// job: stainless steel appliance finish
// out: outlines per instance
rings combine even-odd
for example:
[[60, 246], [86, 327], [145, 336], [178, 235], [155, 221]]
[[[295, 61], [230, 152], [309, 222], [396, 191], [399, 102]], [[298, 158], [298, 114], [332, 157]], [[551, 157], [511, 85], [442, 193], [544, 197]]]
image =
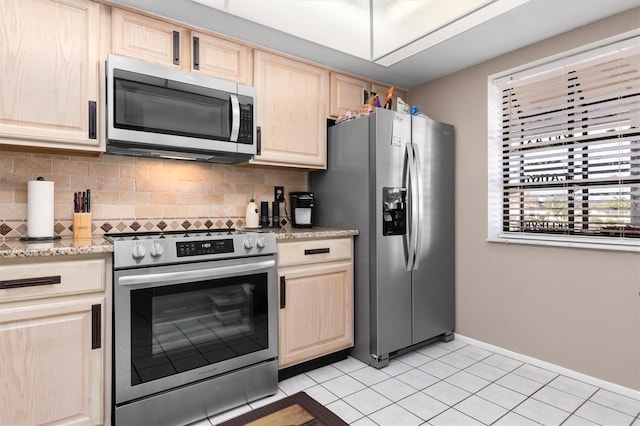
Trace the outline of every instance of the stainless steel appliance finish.
[[116, 425], [183, 425], [277, 392], [277, 294], [276, 243], [275, 234], [227, 230], [221, 231], [117, 234], [107, 235], [114, 243], [114, 375], [114, 417]]
[[125, 155], [185, 159], [208, 162], [231, 163], [246, 161], [257, 152], [256, 112], [255, 107], [256, 90], [252, 87], [200, 74], [187, 72], [131, 58], [109, 55], [106, 62], [107, 92], [107, 153]]
[[405, 349], [436, 339], [451, 340], [453, 336], [455, 317], [454, 306], [455, 266], [454, 239], [454, 129], [451, 125], [377, 108], [374, 114], [330, 127], [328, 131], [328, 170], [310, 173], [310, 187], [318, 201], [315, 216], [316, 225], [359, 229], [359, 233], [354, 242], [355, 290], [355, 345], [351, 355], [378, 368], [388, 365], [389, 358]]

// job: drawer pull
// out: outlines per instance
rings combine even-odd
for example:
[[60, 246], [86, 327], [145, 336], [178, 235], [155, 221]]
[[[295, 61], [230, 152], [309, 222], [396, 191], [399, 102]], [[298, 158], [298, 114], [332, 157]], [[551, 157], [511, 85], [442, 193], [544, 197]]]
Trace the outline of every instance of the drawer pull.
[[320, 248], [318, 249], [305, 249], [304, 254], [307, 255], [312, 255], [319, 254], [328, 253], [330, 252], [330, 248]]
[[101, 348], [101, 304], [93, 304], [92, 307], [92, 334], [91, 338], [92, 342], [92, 349], [97, 349]]
[[58, 276], [54, 276], [31, 278], [22, 279], [6, 280], [0, 281], [0, 289], [8, 289], [24, 287], [57, 284], [61, 284], [61, 275], [56, 275]]
[[280, 279], [280, 309], [284, 309], [286, 305], [286, 280], [285, 276], [281, 276]]

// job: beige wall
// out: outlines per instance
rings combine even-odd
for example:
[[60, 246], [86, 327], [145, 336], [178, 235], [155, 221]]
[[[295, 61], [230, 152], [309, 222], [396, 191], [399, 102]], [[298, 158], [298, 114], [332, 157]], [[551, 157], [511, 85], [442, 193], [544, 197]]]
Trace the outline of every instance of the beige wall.
[[411, 90], [409, 100], [432, 118], [453, 124], [456, 129], [456, 265], [456, 331], [461, 334], [640, 391], [640, 254], [636, 253], [492, 243], [486, 242], [487, 226], [487, 76], [630, 30], [640, 27], [640, 7], [505, 55]]
[[[97, 158], [82, 156], [23, 153], [1, 150], [0, 155], [0, 239], [25, 236], [27, 212], [27, 182], [41, 176], [55, 183], [55, 204], [54, 217], [56, 223], [70, 224], [73, 213], [73, 192], [91, 189], [93, 234], [101, 234], [100, 225], [106, 221], [117, 224], [119, 220], [165, 220], [174, 219], [180, 223], [184, 220], [211, 219], [215, 224], [219, 219], [223, 223], [230, 219], [237, 226], [241, 226], [250, 197], [254, 194], [256, 201], [273, 201], [274, 185], [284, 185], [286, 194], [292, 191], [305, 191], [307, 187], [307, 173], [302, 171], [263, 167], [225, 165], [162, 159], [151, 159], [104, 155]], [[71, 230], [58, 227], [55, 232], [64, 236], [71, 236]]]

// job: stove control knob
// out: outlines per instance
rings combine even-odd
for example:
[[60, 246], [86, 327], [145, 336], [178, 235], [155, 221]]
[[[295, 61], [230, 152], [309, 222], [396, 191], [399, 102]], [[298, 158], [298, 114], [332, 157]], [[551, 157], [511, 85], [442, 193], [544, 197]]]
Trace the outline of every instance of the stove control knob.
[[146, 253], [146, 249], [139, 243], [137, 243], [133, 249], [132, 255], [134, 259], [141, 259], [145, 257]]
[[266, 242], [264, 238], [265, 237], [258, 237], [256, 241], [256, 244], [259, 249], [261, 249], [265, 247], [266, 246]]
[[150, 255], [153, 257], [157, 257], [161, 256], [164, 252], [164, 248], [163, 247], [160, 243], [156, 241], [153, 245], [150, 250]]
[[244, 246], [246, 249], [250, 249], [254, 247], [254, 240], [251, 238], [249, 238], [244, 241]]

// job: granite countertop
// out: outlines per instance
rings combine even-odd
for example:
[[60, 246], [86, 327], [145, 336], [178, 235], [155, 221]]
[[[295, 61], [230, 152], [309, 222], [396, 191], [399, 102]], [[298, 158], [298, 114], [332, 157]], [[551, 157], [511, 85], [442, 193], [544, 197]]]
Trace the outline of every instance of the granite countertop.
[[[64, 238], [52, 241], [34, 242], [27, 242], [16, 239], [6, 240], [0, 243], [0, 258], [19, 258], [52, 256], [69, 255], [109, 253], [113, 252], [113, 244], [105, 238], [96, 236], [90, 239], [80, 239]], [[266, 228], [260, 230], [260, 232], [273, 232], [278, 240], [310, 239], [319, 238], [332, 238], [358, 235], [358, 231], [342, 229], [321, 227], [305, 228], [293, 228], [288, 226], [280, 229]]]
[[265, 232], [273, 232], [276, 236], [276, 240], [314, 239], [321, 238], [332, 238], [358, 235], [358, 230], [341, 229], [325, 227], [299, 228], [295, 228], [288, 226], [279, 229], [265, 228], [260, 231]]
[[111, 242], [102, 237], [95, 237], [88, 239], [80, 239], [64, 238], [50, 241], [32, 242], [26, 242], [19, 239], [14, 239], [6, 240], [0, 244], [0, 259], [5, 258], [19, 258], [85, 254], [91, 254], [108, 253], [113, 252], [113, 246]]

